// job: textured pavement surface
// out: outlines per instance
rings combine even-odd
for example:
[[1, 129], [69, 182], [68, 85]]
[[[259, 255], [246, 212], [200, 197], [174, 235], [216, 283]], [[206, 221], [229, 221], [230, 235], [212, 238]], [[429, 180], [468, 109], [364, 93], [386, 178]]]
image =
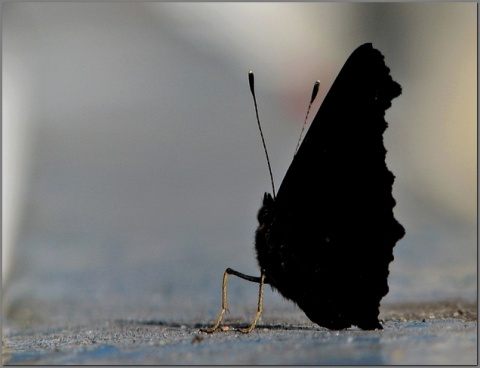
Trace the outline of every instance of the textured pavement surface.
[[312, 324], [296, 309], [273, 310], [267, 307], [263, 318], [255, 330], [248, 334], [239, 333], [234, 327], [244, 327], [249, 317], [231, 319], [227, 316], [224, 325], [229, 327], [224, 331], [208, 334], [200, 332], [199, 328], [209, 326], [205, 319], [178, 319], [132, 318], [111, 319], [107, 318], [91, 319], [81, 318], [63, 321], [57, 317], [56, 321], [39, 323], [41, 327], [19, 329], [15, 327], [4, 329], [2, 359], [4, 364], [75, 365], [87, 364], [92, 365], [101, 364], [206, 365], [219, 364], [248, 365], [253, 364], [340, 365], [357, 364], [361, 365], [404, 364], [424, 365], [437, 364], [455, 365], [462, 364], [477, 364], [477, 304], [451, 301], [447, 303], [427, 303], [386, 306], [382, 314], [384, 331], [362, 331], [356, 328], [340, 331], [331, 331]]

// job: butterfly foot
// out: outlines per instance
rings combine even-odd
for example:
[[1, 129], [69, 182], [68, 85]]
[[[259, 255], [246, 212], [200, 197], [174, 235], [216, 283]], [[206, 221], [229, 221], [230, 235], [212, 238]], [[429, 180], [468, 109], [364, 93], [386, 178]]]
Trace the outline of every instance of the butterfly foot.
[[216, 322], [213, 327], [205, 329], [200, 329], [200, 331], [206, 333], [210, 334], [215, 332], [219, 328], [224, 316], [227, 309], [223, 307]]

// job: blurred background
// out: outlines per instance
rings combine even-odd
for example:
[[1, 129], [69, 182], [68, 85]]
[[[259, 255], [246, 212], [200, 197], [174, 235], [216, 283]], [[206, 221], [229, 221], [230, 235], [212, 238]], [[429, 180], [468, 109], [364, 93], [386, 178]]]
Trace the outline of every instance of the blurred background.
[[[227, 266], [252, 275], [259, 275], [253, 245], [256, 217], [264, 191], [272, 191], [247, 79], [247, 71], [254, 70], [259, 110], [277, 188], [291, 162], [315, 79], [322, 81], [311, 119], [350, 53], [360, 45], [369, 41], [384, 54], [393, 78], [403, 86], [403, 93], [386, 113], [389, 127], [384, 135], [388, 166], [397, 178], [394, 185], [395, 215], [408, 232], [394, 249], [395, 260], [390, 266], [390, 292], [383, 302], [439, 300], [449, 298], [477, 299], [477, 3], [128, 3], [33, 3], [11, 2], [2, 4], [3, 43], [2, 220], [2, 307], [8, 322], [26, 324], [90, 314], [138, 318], [197, 318], [200, 323], [215, 317], [220, 305], [221, 275]], [[256, 286], [231, 279], [230, 307], [256, 309]], [[265, 307], [295, 308], [275, 293], [267, 293]]]

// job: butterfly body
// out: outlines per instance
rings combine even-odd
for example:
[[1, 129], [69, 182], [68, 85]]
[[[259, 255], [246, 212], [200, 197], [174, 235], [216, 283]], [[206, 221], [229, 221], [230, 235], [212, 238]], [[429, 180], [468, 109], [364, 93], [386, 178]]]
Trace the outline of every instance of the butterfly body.
[[266, 193], [258, 215], [259, 225], [256, 232], [255, 245], [259, 267], [265, 275], [265, 282], [270, 284], [286, 298], [295, 302], [313, 322], [330, 329], [342, 329], [355, 325], [363, 329], [381, 328], [378, 319], [380, 299], [388, 293], [388, 267], [393, 258], [393, 248], [406, 232], [393, 216], [394, 199], [392, 195], [393, 175], [388, 169], [385, 162], [386, 150], [383, 143], [383, 133], [387, 127], [384, 116], [393, 99], [401, 94], [401, 88], [391, 77], [380, 52], [367, 43], [355, 50], [343, 67], [326, 97], [290, 166], [275, 198]]

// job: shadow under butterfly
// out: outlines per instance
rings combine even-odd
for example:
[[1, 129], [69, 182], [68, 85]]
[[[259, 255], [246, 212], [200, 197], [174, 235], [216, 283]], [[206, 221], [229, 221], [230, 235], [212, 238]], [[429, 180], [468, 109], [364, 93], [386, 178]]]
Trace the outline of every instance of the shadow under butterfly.
[[[222, 295], [222, 309], [215, 326], [201, 331], [211, 333], [218, 329], [227, 309], [226, 282], [230, 274], [260, 284], [258, 308], [254, 321], [249, 328], [239, 330], [246, 333], [254, 329], [262, 311], [263, 285], [268, 283], [284, 297], [296, 303], [314, 323], [330, 329], [344, 329], [354, 325], [364, 330], [383, 329], [378, 320], [380, 301], [388, 292], [389, 263], [393, 260], [393, 246], [406, 234], [403, 226], [394, 218], [393, 209], [396, 203], [392, 195], [394, 177], [385, 164], [386, 151], [383, 142], [383, 133], [388, 126], [384, 117], [393, 99], [401, 94], [401, 86], [391, 78], [382, 54], [368, 43], [357, 48], [347, 60], [323, 102], [288, 170], [276, 196], [266, 192], [258, 216], [259, 225], [255, 235], [255, 247], [261, 277], [248, 276], [229, 268], [224, 273]], [[251, 74], [251, 90], [255, 99]]]

